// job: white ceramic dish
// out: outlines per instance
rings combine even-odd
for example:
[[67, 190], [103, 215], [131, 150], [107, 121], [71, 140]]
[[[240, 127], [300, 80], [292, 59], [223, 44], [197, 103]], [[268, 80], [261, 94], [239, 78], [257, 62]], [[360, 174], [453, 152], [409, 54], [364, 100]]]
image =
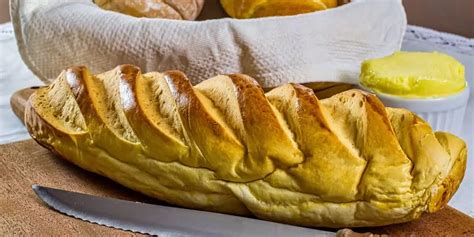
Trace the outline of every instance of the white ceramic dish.
[[362, 89], [376, 94], [387, 107], [405, 108], [417, 114], [430, 124], [434, 131], [446, 131], [457, 135], [461, 135], [461, 131], [470, 91], [468, 86], [462, 91], [456, 94], [444, 97], [432, 98], [406, 98], [375, 92], [361, 85], [359, 85]]

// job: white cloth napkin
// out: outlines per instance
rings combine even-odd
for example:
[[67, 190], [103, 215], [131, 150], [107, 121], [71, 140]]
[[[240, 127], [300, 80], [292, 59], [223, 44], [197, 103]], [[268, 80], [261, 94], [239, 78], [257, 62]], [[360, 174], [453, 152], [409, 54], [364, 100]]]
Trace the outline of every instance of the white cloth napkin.
[[30, 69], [40, 78], [45, 81], [56, 77], [63, 69], [72, 65], [86, 65], [95, 73], [106, 71], [120, 64], [131, 63], [139, 66], [145, 71], [161, 71], [175, 69], [185, 72], [194, 84], [218, 74], [239, 73], [249, 74], [258, 80], [263, 87], [271, 87], [292, 81], [301, 83], [319, 81], [334, 81], [356, 83], [358, 77], [360, 64], [363, 60], [387, 55], [400, 48], [406, 25], [406, 16], [400, 0], [357, 0], [340, 7], [323, 11], [295, 16], [239, 20], [227, 18], [195, 22], [160, 19], [135, 18], [126, 15], [100, 9], [89, 0], [11, 0], [11, 13], [19, 48], [23, 59]]

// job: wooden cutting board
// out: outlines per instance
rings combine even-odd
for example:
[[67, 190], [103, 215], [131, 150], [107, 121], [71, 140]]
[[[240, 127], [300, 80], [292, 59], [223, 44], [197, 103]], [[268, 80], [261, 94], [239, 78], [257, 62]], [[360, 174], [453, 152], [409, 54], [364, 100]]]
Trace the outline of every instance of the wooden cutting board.
[[[72, 235], [76, 236], [135, 235], [134, 233], [122, 231], [82, 221], [60, 214], [49, 208], [37, 198], [31, 188], [32, 184], [38, 184], [73, 191], [96, 195], [143, 202], [154, 203], [158, 202], [121, 186], [103, 177], [83, 170], [56, 156], [32, 140], [27, 140], [21, 142], [13, 143], [0, 146], [0, 233], [11, 235]], [[354, 229], [358, 232], [370, 232], [378, 234], [429, 236], [474, 236], [474, 219], [449, 206], [436, 213], [425, 215], [419, 220], [408, 223], [375, 228]], [[31, 89], [25, 89], [14, 94], [11, 101], [13, 110], [19, 117], [23, 118], [24, 109], [28, 96], [35, 90]]]

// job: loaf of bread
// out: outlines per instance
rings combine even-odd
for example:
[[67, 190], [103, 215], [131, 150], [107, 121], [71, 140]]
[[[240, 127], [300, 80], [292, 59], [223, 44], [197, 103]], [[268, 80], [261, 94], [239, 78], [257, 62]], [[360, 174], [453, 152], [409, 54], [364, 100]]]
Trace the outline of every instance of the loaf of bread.
[[314, 12], [315, 11], [336, 7], [338, 4], [337, 0], [263, 0], [220, 0], [222, 6], [228, 15], [235, 18], [255, 18], [273, 16], [283, 16]]
[[158, 18], [178, 19], [185, 20], [195, 20], [201, 11], [204, 4], [204, 0], [132, 0], [134, 1], [127, 0], [94, 0], [95, 4], [104, 9], [113, 11], [137, 17]]
[[73, 67], [66, 70], [50, 85], [36, 91], [30, 98], [26, 109], [25, 122], [32, 137], [41, 144], [73, 163], [85, 169], [107, 177], [127, 187], [169, 203], [185, 207], [238, 215], [252, 215], [264, 219], [303, 226], [320, 227], [342, 227], [377, 226], [410, 221], [426, 213], [434, 212], [445, 206], [457, 189], [464, 175], [467, 153], [465, 143], [453, 135], [443, 132], [433, 132], [428, 124], [414, 114], [404, 109], [387, 108], [372, 94], [353, 89], [339, 93], [327, 99], [318, 100], [311, 89], [295, 84], [283, 85], [265, 93], [252, 77], [239, 74], [217, 76], [193, 86], [182, 72], [176, 71], [141, 73], [139, 68], [132, 65], [122, 65], [110, 71], [93, 76], [86, 67]]

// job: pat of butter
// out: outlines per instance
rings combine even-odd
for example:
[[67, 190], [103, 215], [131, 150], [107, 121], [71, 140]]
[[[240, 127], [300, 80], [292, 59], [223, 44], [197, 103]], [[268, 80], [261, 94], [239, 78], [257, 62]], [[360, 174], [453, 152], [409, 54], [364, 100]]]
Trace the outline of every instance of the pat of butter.
[[464, 66], [451, 56], [436, 52], [397, 52], [392, 55], [377, 59], [368, 60], [363, 62], [361, 71], [360, 80], [361, 84], [379, 93], [389, 94], [404, 97], [440, 97], [455, 94], [461, 91], [466, 87], [466, 83], [464, 73]]

